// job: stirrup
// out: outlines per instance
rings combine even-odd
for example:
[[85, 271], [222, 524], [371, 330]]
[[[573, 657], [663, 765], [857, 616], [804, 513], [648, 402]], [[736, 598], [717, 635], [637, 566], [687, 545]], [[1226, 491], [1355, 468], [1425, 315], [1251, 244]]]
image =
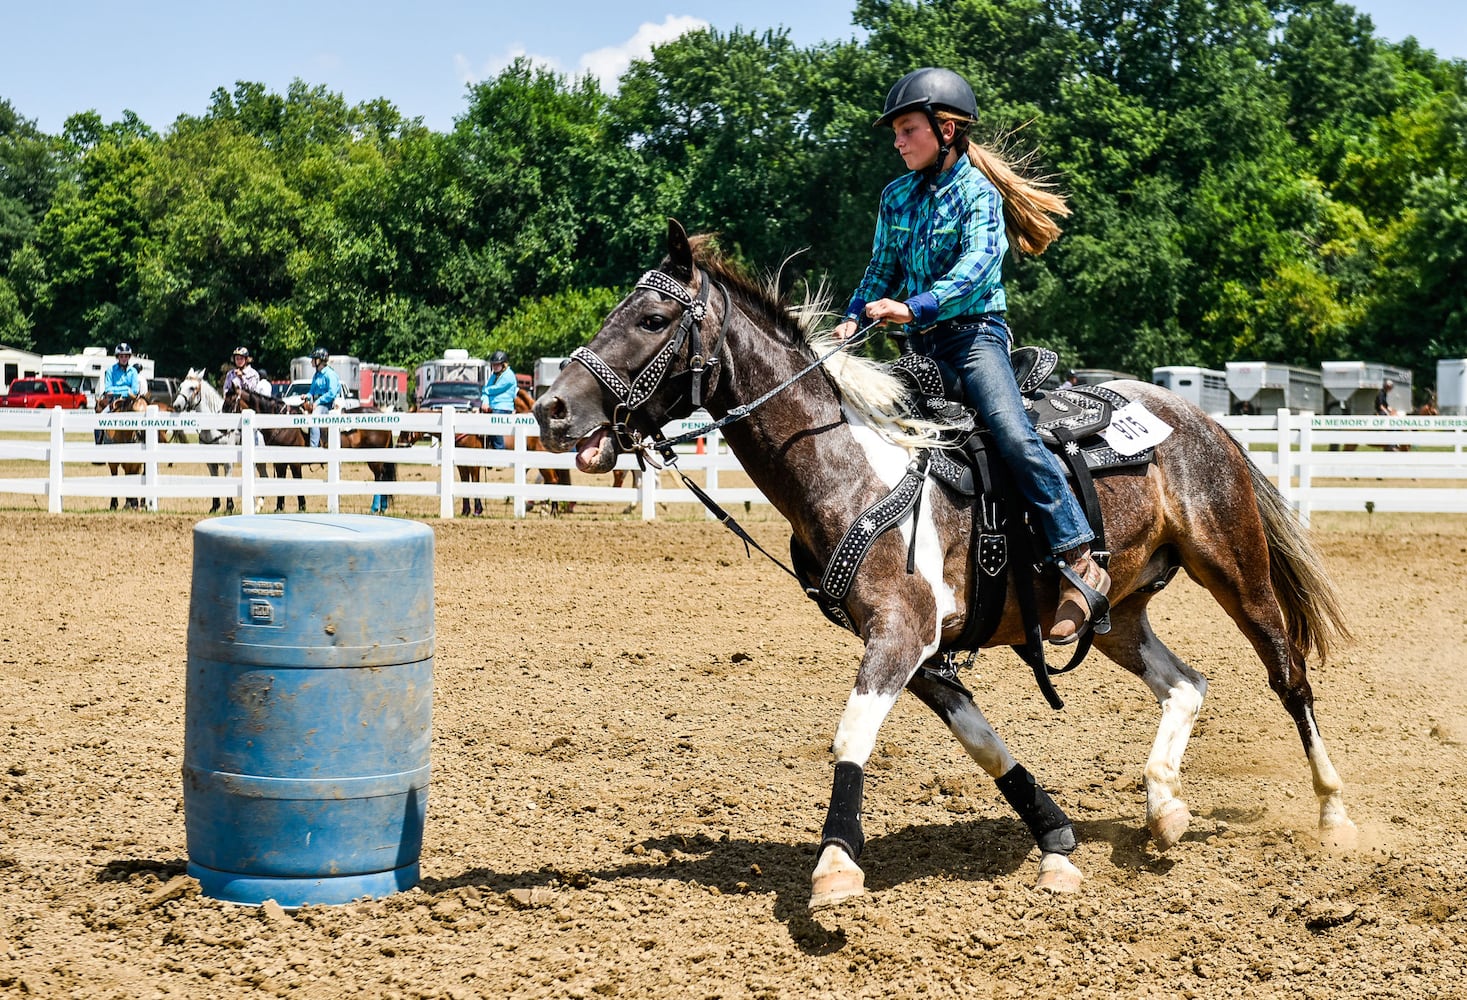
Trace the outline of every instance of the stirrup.
[[[1051, 638], [1047, 641], [1057, 645], [1069, 645], [1075, 643], [1090, 630], [1099, 635], [1107, 634], [1111, 629], [1109, 614], [1110, 603], [1107, 596], [1089, 585], [1070, 563], [1062, 559], [1056, 559], [1054, 564], [1062, 576], [1078, 591], [1085, 602], [1087, 613], [1073, 634], [1059, 639]], [[1103, 573], [1106, 569], [1097, 562], [1097, 566]], [[1093, 552], [1089, 558], [1095, 559]]]

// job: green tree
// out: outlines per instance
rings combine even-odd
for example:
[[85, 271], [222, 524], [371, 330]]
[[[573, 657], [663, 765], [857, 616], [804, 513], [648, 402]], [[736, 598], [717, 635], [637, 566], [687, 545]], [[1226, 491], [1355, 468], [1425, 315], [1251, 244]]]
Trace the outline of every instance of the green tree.
[[485, 357], [497, 348], [507, 352], [516, 371], [527, 372], [539, 357], [563, 357], [587, 342], [597, 333], [606, 317], [624, 296], [626, 292], [603, 288], [591, 288], [523, 301], [517, 309], [486, 335], [468, 339], [462, 344], [477, 356]]

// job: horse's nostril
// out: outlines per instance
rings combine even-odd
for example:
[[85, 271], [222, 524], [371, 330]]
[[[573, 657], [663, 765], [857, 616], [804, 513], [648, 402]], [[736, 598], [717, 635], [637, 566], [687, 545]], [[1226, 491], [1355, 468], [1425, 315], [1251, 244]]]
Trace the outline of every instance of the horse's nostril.
[[547, 410], [552, 419], [564, 419], [567, 415], [567, 408], [564, 399], [557, 395], [546, 401], [549, 403]]

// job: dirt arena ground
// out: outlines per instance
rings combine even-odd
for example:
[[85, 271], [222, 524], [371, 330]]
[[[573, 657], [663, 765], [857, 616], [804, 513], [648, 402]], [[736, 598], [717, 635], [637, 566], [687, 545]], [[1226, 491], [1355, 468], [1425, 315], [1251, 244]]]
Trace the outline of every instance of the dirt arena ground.
[[[8, 560], [0, 594], [0, 997], [110, 998], [287, 996], [307, 998], [1270, 997], [1464, 997], [1466, 965], [1464, 790], [1467, 786], [1467, 613], [1461, 600], [1467, 517], [1317, 515], [1315, 537], [1341, 586], [1358, 639], [1312, 675], [1321, 725], [1362, 835], [1357, 851], [1330, 854], [1314, 845], [1316, 807], [1300, 745], [1249, 649], [1204, 591], [1181, 578], [1152, 605], [1158, 633], [1212, 680], [1183, 776], [1194, 829], [1165, 857], [1152, 851], [1141, 829], [1140, 773], [1158, 718], [1142, 685], [1098, 656], [1057, 684], [1068, 706], [1052, 713], [1013, 653], [989, 652], [963, 675], [996, 727], [1078, 823], [1084, 892], [1055, 898], [1033, 891], [1038, 852], [994, 788], [916, 699], [903, 699], [884, 728], [866, 783], [867, 897], [811, 917], [804, 906], [831, 778], [828, 747], [859, 657], [856, 641], [827, 623], [780, 571], [695, 514], [646, 524], [609, 515], [437, 522], [433, 769], [420, 886], [384, 899], [295, 911], [235, 906], [204, 897], [188, 875], [181, 787], [191, 515], [0, 513]], [[755, 509], [749, 527], [774, 552], [786, 546], [781, 522]]]

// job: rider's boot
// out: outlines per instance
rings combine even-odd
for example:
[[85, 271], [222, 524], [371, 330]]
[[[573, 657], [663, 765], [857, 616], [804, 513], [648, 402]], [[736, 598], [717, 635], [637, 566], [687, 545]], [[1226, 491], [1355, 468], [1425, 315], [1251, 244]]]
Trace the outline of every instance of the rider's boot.
[[1107, 598], [1111, 582], [1109, 574], [1093, 557], [1088, 544], [1071, 549], [1055, 558], [1060, 574], [1059, 604], [1049, 638], [1052, 643], [1064, 645], [1076, 642], [1087, 628], [1094, 628], [1096, 632], [1102, 634], [1109, 631], [1109, 602]]

